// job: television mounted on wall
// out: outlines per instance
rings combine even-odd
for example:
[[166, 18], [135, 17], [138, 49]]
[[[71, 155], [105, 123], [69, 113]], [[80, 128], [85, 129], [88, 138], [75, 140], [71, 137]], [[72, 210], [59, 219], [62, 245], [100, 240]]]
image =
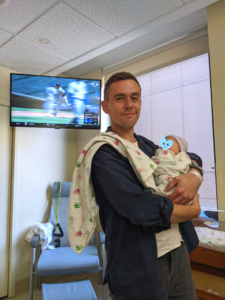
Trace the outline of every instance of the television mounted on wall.
[[93, 129], [100, 129], [101, 115], [101, 80], [74, 78], [57, 77], [30, 75], [11, 73], [10, 82], [10, 126], [17, 127], [33, 127], [56, 128]]

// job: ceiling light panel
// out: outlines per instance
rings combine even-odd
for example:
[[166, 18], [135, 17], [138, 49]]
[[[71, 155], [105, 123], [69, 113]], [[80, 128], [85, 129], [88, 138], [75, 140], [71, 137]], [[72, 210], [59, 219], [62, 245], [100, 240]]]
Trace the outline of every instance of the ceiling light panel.
[[26, 42], [16, 37], [0, 48], [0, 64], [1, 64], [11, 69], [17, 70], [24, 73], [30, 74], [34, 74], [38, 75], [43, 73], [60, 65], [66, 62], [67, 60], [61, 57], [37, 47], [34, 45]]
[[[68, 59], [72, 59], [80, 55], [97, 47], [114, 38], [113, 36], [70, 8], [62, 3], [59, 3], [37, 20], [21, 32], [18, 36], [43, 48], [53, 52]], [[44, 38], [50, 41], [50, 43], [44, 45], [39, 42], [39, 38]]]
[[[133, 0], [89, 0], [66, 0], [66, 2], [95, 22], [113, 34], [119, 36], [134, 29], [163, 15], [172, 11], [180, 8], [180, 3], [176, 0], [143, 0], [139, 1]], [[188, 3], [191, 0], [187, 0]]]
[[14, 33], [18, 32], [21, 28], [30, 22], [39, 14], [55, 1], [56, 0], [10, 0], [8, 6], [3, 6], [5, 5], [0, 6], [0, 26], [1, 28], [11, 32]]
[[9, 33], [1, 29], [0, 30], [0, 45], [4, 43], [5, 41], [11, 37], [13, 36]]

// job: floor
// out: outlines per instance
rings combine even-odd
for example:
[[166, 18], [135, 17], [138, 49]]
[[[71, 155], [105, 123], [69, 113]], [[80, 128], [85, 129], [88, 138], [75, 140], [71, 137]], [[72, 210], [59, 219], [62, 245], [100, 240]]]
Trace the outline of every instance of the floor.
[[[91, 282], [97, 296], [97, 298], [98, 300], [102, 300], [102, 285], [99, 285], [98, 282], [92, 279], [90, 279]], [[33, 295], [33, 300], [42, 300], [42, 290], [40, 289], [35, 289]], [[9, 298], [11, 299], [16, 300], [29, 300], [29, 293], [18, 296], [19, 297], [14, 298]], [[106, 300], [111, 300], [110, 296], [109, 295], [108, 285], [106, 285]], [[57, 281], [59, 283], [68, 282], [68, 279], [69, 278], [64, 278]], [[73, 276], [70, 276], [70, 280], [69, 281], [76, 281], [74, 280], [73, 280]], [[5, 300], [10, 299], [8, 298], [1, 298], [1, 300]], [[82, 279], [84, 279], [83, 277]]]

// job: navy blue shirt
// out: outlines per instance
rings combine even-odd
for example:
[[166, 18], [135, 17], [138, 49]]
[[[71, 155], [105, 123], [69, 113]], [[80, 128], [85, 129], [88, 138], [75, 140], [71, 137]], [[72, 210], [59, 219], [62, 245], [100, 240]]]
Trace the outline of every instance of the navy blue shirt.
[[[127, 158], [123, 157], [119, 152], [109, 145], [103, 145], [96, 153], [92, 162], [92, 170], [91, 177], [97, 203], [99, 207], [99, 216], [101, 225], [105, 235], [105, 243], [107, 254], [107, 265], [103, 284], [108, 283], [109, 289], [114, 297], [119, 300], [164, 300], [164, 293], [161, 280], [158, 270], [157, 248], [155, 234], [159, 232], [170, 228], [170, 219], [173, 209], [173, 204], [168, 198], [153, 194], [152, 192], [145, 189], [139, 181], [130, 164]], [[180, 233], [186, 244], [189, 253], [197, 247], [198, 243], [198, 238], [190, 220], [179, 224]], [[134, 135], [140, 149], [151, 158], [159, 147], [149, 140], [141, 136]], [[197, 161], [200, 167], [202, 167], [202, 162], [200, 157], [192, 153], [188, 153], [191, 158]], [[107, 131], [111, 131], [110, 126]]]

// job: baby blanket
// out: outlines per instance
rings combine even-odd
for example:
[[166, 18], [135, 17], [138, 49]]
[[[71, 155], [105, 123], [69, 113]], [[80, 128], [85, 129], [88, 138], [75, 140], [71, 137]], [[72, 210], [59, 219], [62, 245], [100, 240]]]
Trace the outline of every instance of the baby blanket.
[[206, 227], [195, 227], [195, 229], [199, 239], [199, 243], [202, 247], [203, 246], [213, 249], [225, 252], [225, 232], [208, 228]]
[[96, 227], [96, 219], [98, 211], [97, 205], [91, 180], [91, 173], [92, 159], [99, 148], [105, 144], [109, 144], [121, 154], [128, 159], [137, 177], [146, 189], [151, 189], [154, 193], [156, 189], [153, 173], [157, 165], [142, 151], [141, 151], [137, 145], [129, 143], [129, 144], [116, 134], [112, 132], [105, 132], [99, 134], [94, 138], [85, 146], [80, 155], [73, 174], [70, 194], [68, 216], [68, 236], [71, 247], [76, 253], [80, 254], [85, 246], [87, 245]]
[[190, 158], [185, 152], [181, 152], [176, 155], [171, 151], [169, 150], [157, 149], [155, 153], [155, 156], [152, 157], [152, 160], [156, 163], [157, 167], [155, 171], [154, 170], [154, 175], [157, 188], [157, 194], [159, 194], [162, 196], [166, 196], [172, 193], [176, 187], [175, 187], [169, 191], [165, 192], [164, 189], [174, 177], [188, 173], [190, 168], [189, 165], [191, 162]]

